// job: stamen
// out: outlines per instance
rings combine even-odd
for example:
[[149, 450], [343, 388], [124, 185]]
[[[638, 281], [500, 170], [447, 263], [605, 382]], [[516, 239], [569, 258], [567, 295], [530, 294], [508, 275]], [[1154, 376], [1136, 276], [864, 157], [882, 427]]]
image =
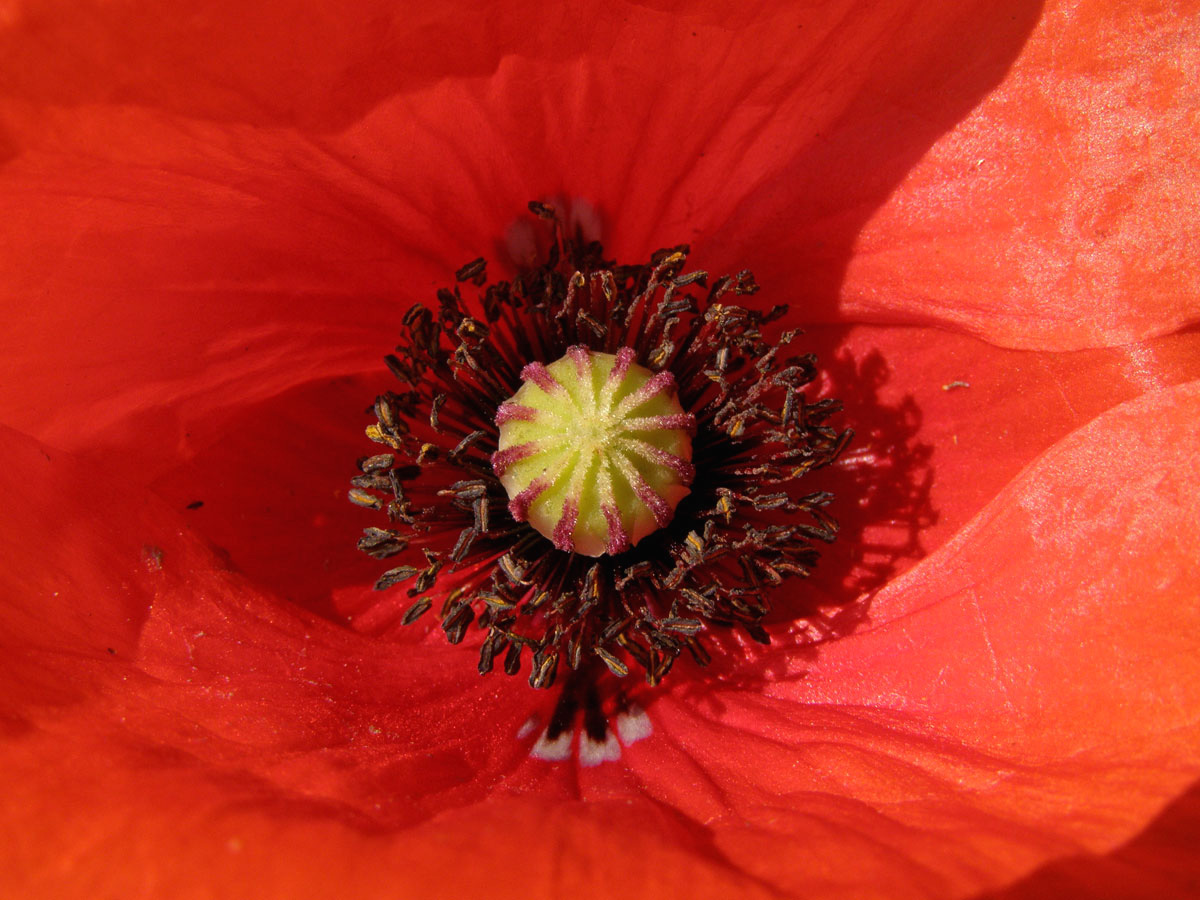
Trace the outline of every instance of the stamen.
[[646, 713], [627, 702], [635, 668], [652, 687], [666, 677], [680, 656], [697, 667], [710, 664], [711, 631], [734, 629], [753, 642], [770, 640], [761, 622], [771, 606], [770, 586], [812, 570], [819, 544], [834, 539], [838, 523], [825, 511], [833, 497], [806, 487], [805, 478], [843, 453], [851, 434], [829, 426], [841, 404], [806, 392], [818, 375], [812, 355], [788, 355], [792, 331], [773, 341], [764, 334], [785, 308], [759, 311], [736, 306], [737, 298], [759, 290], [749, 271], [711, 280], [701, 271], [685, 272], [687, 246], [658, 250], [645, 265], [618, 266], [604, 259], [601, 247], [570, 234], [551, 206], [534, 203], [533, 213], [555, 229], [552, 257], [543, 265], [490, 285], [482, 257], [463, 266], [432, 308], [417, 305], [402, 318], [406, 334], [384, 362], [401, 384], [376, 398], [366, 436], [383, 447], [357, 460], [348, 499], [386, 520], [361, 532], [359, 549], [390, 564], [375, 585], [405, 600], [368, 609], [356, 622], [414, 624], [437, 604], [437, 621], [451, 644], [480, 627], [478, 671], [526, 675], [535, 688], [561, 687], [559, 704], [531, 753], [545, 759], [565, 760], [577, 746], [580, 764], [604, 762], [652, 730]]

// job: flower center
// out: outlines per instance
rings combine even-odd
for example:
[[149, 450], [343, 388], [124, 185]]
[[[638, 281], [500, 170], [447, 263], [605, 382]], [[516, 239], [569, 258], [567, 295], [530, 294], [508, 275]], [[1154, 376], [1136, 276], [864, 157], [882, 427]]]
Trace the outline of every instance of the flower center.
[[[825, 510], [833, 495], [808, 488], [807, 474], [836, 460], [852, 436], [827, 424], [841, 404], [806, 391], [818, 376], [814, 357], [789, 349], [798, 332], [786, 331], [773, 340], [763, 331], [787, 312], [783, 305], [754, 310], [733, 301], [759, 290], [749, 270], [712, 279], [703, 270], [686, 271], [686, 245], [656, 251], [645, 265], [620, 265], [604, 258], [602, 246], [566, 232], [553, 209], [536, 202], [529, 209], [555, 229], [548, 260], [505, 281], [489, 282], [482, 257], [458, 269], [454, 288], [438, 290], [436, 309], [417, 304], [404, 317], [405, 334], [386, 362], [401, 384], [377, 397], [367, 435], [389, 451], [359, 458], [349, 500], [387, 515], [387, 527], [366, 528], [358, 546], [375, 558], [401, 558], [375, 582], [378, 590], [402, 588], [412, 603], [401, 613], [398, 595], [368, 610], [356, 621], [409, 625], [435, 608], [448, 641], [459, 644], [473, 625], [486, 633], [479, 645], [479, 673], [527, 671], [531, 687], [549, 689], [563, 673], [561, 702], [544, 735], [554, 753], [580, 713], [591, 738], [608, 748], [604, 720], [633, 699], [619, 681], [639, 667], [649, 686], [658, 685], [684, 654], [701, 667], [712, 661], [708, 646], [737, 646], [708, 633], [732, 630], [762, 644], [771, 641], [761, 622], [771, 609], [772, 586], [809, 572], [818, 559], [817, 542], [833, 541], [838, 524]], [[820, 623], [819, 595], [801, 602], [789, 591], [787, 603]]]
[[688, 494], [693, 477], [691, 436], [695, 430], [695, 418], [682, 410], [670, 371], [655, 373], [634, 362], [634, 351], [627, 347], [612, 355], [573, 345], [559, 360], [546, 365], [532, 362], [521, 371], [522, 387], [498, 409], [499, 443], [491, 464], [509, 496], [509, 509], [514, 519], [528, 522], [559, 549], [592, 557], [623, 552], [651, 533], [669, 523], [680, 500]]

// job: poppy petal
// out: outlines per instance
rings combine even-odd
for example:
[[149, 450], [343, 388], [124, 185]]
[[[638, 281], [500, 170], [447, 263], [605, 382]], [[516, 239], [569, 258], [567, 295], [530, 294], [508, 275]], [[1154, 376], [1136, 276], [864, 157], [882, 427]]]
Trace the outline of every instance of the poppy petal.
[[[437, 898], [487, 893], [492, 896], [558, 895], [558, 885], [579, 885], [579, 896], [650, 896], [668, 889], [685, 871], [707, 879], [697, 896], [772, 896], [722, 861], [709, 859], [695, 826], [637, 795], [586, 803], [553, 785], [524, 798], [503, 785], [501, 776], [526, 760], [530, 742], [517, 739], [532, 693], [518, 679], [481, 679], [468, 667], [447, 665], [442, 641], [423, 641], [416, 630], [403, 642], [374, 642], [265, 597], [229, 571], [156, 500], [125, 491], [91, 466], [76, 466], [70, 457], [3, 428], [0, 433], [0, 479], [18, 514], [3, 520], [0, 623], [6, 641], [0, 659], [0, 756], [7, 786], [0, 799], [0, 832], [7, 852], [0, 883], [5, 895], [71, 897], [164, 893], [187, 899], [235, 893], [252, 883], [261, 897], [394, 896], [398, 890]], [[82, 495], [111, 517], [105, 530], [61, 520], [56, 511]], [[564, 844], [607, 849], [610, 866], [596, 871], [597, 856], [572, 852]], [[659, 841], [651, 853], [639, 853], [640, 826], [652, 826]], [[532, 851], [515, 867], [511, 837], [518, 833]]]
[[192, 415], [274, 395], [299, 380], [341, 374], [379, 357], [378, 322], [397, 328], [402, 310], [446, 271], [444, 260], [434, 262], [396, 244], [387, 212], [376, 202], [330, 188], [326, 161], [319, 150], [296, 136], [179, 122], [139, 112], [107, 109], [64, 116], [46, 113], [46, 130], [61, 124], [56, 147], [14, 160], [0, 174], [7, 190], [19, 196], [19, 214], [3, 223], [8, 248], [0, 260], [9, 323], [2, 341], [11, 367], [0, 418], [57, 446], [72, 448], [134, 438], [175, 451]]
[[[6, 356], [15, 370], [0, 416], [79, 457], [0, 432], [0, 472], [13, 513], [1, 523], [0, 763], [14, 786], [0, 797], [10, 895], [214, 895], [261, 884], [263, 896], [497, 895], [661, 896], [685, 880], [698, 896], [965, 896], [1072, 853], [1108, 851], [1195, 779], [1195, 520], [1197, 387], [1161, 391], [1104, 413], [1112, 402], [1192, 376], [1179, 340], [1132, 345], [1146, 380], [1117, 384], [1107, 399], [1095, 380], [1066, 378], [1065, 415], [1035, 414], [1011, 435], [983, 424], [977, 410], [1021, 411], [1000, 385], [1008, 361], [998, 352], [970, 372], [979, 388], [921, 399], [940, 429], [1001, 453], [968, 501], [949, 491], [946, 545], [879, 594], [868, 627], [809, 658], [783, 653], [753, 690], [722, 684], [666, 695], [651, 710], [658, 733], [626, 750], [626, 767], [545, 767], [517, 737], [531, 701], [519, 680], [480, 679], [433, 635], [415, 629], [385, 644], [286, 603], [286, 551], [251, 573], [234, 571], [222, 542], [252, 530], [225, 517], [223, 534], [181, 510], [189, 479], [229, 425], [255, 432], [254, 411], [291, 410], [296, 432], [379, 353], [379, 327], [493, 240], [530, 196], [590, 196], [632, 257], [684, 237], [799, 293], [798, 259], [812, 275], [813, 317], [945, 323], [1005, 345], [1075, 348], [1164, 333], [1196, 318], [1172, 251], [1153, 236], [1195, 237], [1161, 215], [1179, 125], [1172, 112], [1186, 91], [1166, 66], [1130, 101], [1165, 132], [1146, 137], [1145, 169], [1080, 213], [1050, 193], [1057, 183], [1017, 168], [1019, 194], [988, 180], [971, 198], [1001, 210], [951, 244], [945, 282], [932, 285], [930, 236], [900, 269], [888, 257], [917, 206], [942, 229], [963, 226], [954, 190], [975, 147], [1000, 125], [1026, 135], [1073, 117], [1044, 92], [1028, 118], [1010, 108], [1043, 70], [1049, 40], [1078, 79], [1098, 46], [1117, 48], [1097, 82], [1117, 85], [1161, 55], [1140, 34], [1193, 55], [1179, 24], [1151, 15], [1131, 29], [1099, 4], [1076, 17], [1056, 6], [992, 104], [941, 140], [886, 207], [870, 216], [913, 162], [997, 81], [1033, 23], [1036, 2], [995, 13], [995, 5], [822, 4], [808, 10], [633, 4], [595, 40], [552, 41], [525, 10], [480, 17], [437, 2], [407, 16], [365, 1], [315, 33], [307, 15], [248, 19], [242, 32], [225, 26], [243, 9], [205, 0], [186, 7], [19, 5], [1, 10], [0, 52], [19, 64], [6, 92], [0, 187], [19, 212], [5, 218]], [[1021, 196], [1043, 197], [1013, 264], [1040, 293], [1011, 294], [1011, 274], [957, 258], [994, 259], [998, 218]], [[253, 477], [311, 482], [313, 473], [254, 433], [207, 472], [253, 453]], [[953, 359], [916, 351], [903, 379], [952, 377]], [[1016, 387], [1041, 399], [1071, 364], [1058, 356]], [[1031, 457], [1062, 437], [966, 528], [957, 525]], [[1063, 232], [1090, 250], [1066, 276], [1057, 253]], [[973, 462], [947, 453], [935, 462], [961, 488]], [[296, 532], [317, 523], [300, 500], [277, 511]], [[1129, 118], [1121, 114], [1080, 133], [1128, 138]], [[1116, 353], [1084, 360], [1090, 375], [1125, 374]], [[1108, 186], [1124, 151], [1077, 183]], [[1073, 163], [1100, 159], [1056, 130]], [[843, 187], [881, 159], [881, 169], [859, 194]], [[589, 17], [558, 11], [565, 27], [587, 33]], [[581, 148], [568, 141], [580, 121], [597, 123]], [[799, 205], [792, 201], [828, 173], [842, 172]], [[1061, 289], [1066, 316], [1044, 302], [1048, 289]], [[225, 485], [231, 510], [250, 477]], [[1133, 255], [1113, 276], [1111, 245]], [[889, 142], [874, 137], [894, 121], [908, 124]], [[331, 17], [301, 0], [287, 10]], [[832, 306], [845, 271], [844, 308]]]
[[789, 895], [960, 896], [1001, 885], [1050, 860], [1087, 851], [1104, 852], [1131, 837], [1200, 775], [1195, 749], [1200, 692], [1198, 536], [1194, 527], [1200, 483], [1195, 454], [1200, 435], [1200, 383], [1195, 382], [1124, 403], [1066, 437], [1032, 464], [948, 544], [878, 593], [863, 629], [810, 652], [781, 650], [792, 662], [757, 691], [713, 689], [708, 701], [666, 697], [650, 710], [663, 734], [627, 751], [651, 794], [668, 798], [684, 815], [711, 822], [718, 848]]
[[[371, 326], [389, 322], [478, 253], [495, 257], [508, 227], [528, 200], [553, 195], [586, 198], [601, 214], [611, 253], [640, 260], [660, 246], [713, 235], [704, 265], [757, 266], [759, 254], [739, 255], [780, 224], [771, 216], [752, 217], [760, 187], [797, 160], [791, 146], [811, 143], [824, 123], [850, 116], [871, 119], [880, 85], [916, 87], [936, 68], [942, 87], [921, 93], [926, 126], [905, 134], [903, 154], [891, 146], [890, 182], [975, 100], [1020, 45], [1036, 3], [998, 17], [985, 2], [913, 8], [907, 3], [729, 7], [692, 13], [631, 5], [626, 24], [597, 31], [586, 16], [565, 16], [566, 36], [527, 47], [530, 14], [517, 11], [482, 18], [439, 3], [408, 19], [368, 1], [347, 11], [315, 47], [309, 0], [290, 0], [298, 12], [277, 35], [253, 17], [244, 30], [224, 28], [234, 13], [227, 3], [194, 0], [191, 15], [142, 5], [24, 8], [2, 38], [19, 75], [0, 112], [14, 154], [0, 173], [5, 206], [18, 211], [0, 224], [7, 252], [0, 262], [11, 326], [3, 350], [24, 390], [4, 399], [0, 418], [57, 446], [72, 447], [107, 430], [158, 430], [165, 446], [187, 431], [180, 411], [211, 408], [245, 395], [251, 402], [295, 384], [297, 367], [315, 375], [344, 373], [379, 350]], [[472, 45], [479, 53], [448, 54], [439, 73], [432, 53], [388, 64], [412, 40], [424, 46]], [[343, 91], [355, 55], [394, 74]], [[292, 58], [306, 48], [313, 60], [298, 84], [312, 79], [338, 89], [298, 91]], [[946, 58], [947, 35], [975, 36]], [[845, 260], [852, 232], [830, 237]], [[738, 241], [714, 235], [736, 219]], [[783, 291], [800, 287], [791, 276], [775, 283]], [[969, 78], [960, 75], [965, 58], [976, 60]], [[397, 33], [377, 41], [381, 21]]]
[[1050, 3], [1012, 70], [968, 117], [937, 142], [862, 230], [842, 289], [843, 313], [852, 319], [946, 323], [1007, 347], [1069, 350], [1122, 344], [1164, 334], [1200, 319], [1200, 269], [1191, 250], [1200, 240], [1200, 197], [1193, 168], [1194, 111], [1200, 103], [1200, 83], [1194, 75], [1200, 49], [1191, 17], [1153, 3], [1063, 3]]
[[[832, 385], [829, 393], [845, 401], [844, 421], [856, 430], [856, 438], [842, 465], [818, 476], [839, 499], [833, 512], [840, 518], [851, 517], [862, 492], [841, 470], [909, 464], [910, 471], [898, 480], [919, 481], [915, 450], [925, 448], [931, 473], [928, 508], [936, 519], [921, 528], [920, 539], [932, 551], [961, 528], [1028, 464], [1050, 446], [1112, 407], [1145, 393], [1200, 378], [1200, 331], [1195, 330], [1133, 345], [1063, 353], [1003, 349], [966, 335], [926, 328], [858, 326], [848, 330], [811, 328], [801, 340], [814, 349]], [[908, 507], [896, 497], [890, 504], [895, 515]], [[837, 543], [825, 555], [850, 548]]]
[[[91, 492], [118, 516], [115, 534], [76, 531], [64, 545], [52, 514], [19, 520], [6, 534], [15, 554], [4, 575], [31, 602], [6, 608], [6, 629], [22, 638], [21, 668], [6, 654], [10, 704], [6, 770], [20, 775], [5, 801], [22, 863], [15, 876], [55, 886], [127, 885], [145, 877], [203, 888], [219, 882], [214, 860], [245, 851], [266, 892], [328, 883], [328, 854], [304, 852], [321, 841], [369, 863], [375, 882], [450, 892], [474, 885], [479, 875], [445, 863], [497, 821], [554, 823], [556, 840], [527, 843], [527, 873], [558, 858], [548, 891], [589, 893], [587, 874], [629, 850], [639, 833], [628, 817], [663, 823], [630, 883], [632, 892], [696, 872], [764, 894], [842, 895], [887, 884], [889, 896], [958, 896], [1011, 879], [1045, 860], [1122, 841], [1197, 773], [1186, 765], [1196, 705], [1194, 573], [1195, 447], [1200, 385], [1192, 384], [1140, 398], [1110, 411], [1048, 451], [949, 544], [880, 594], [864, 631], [826, 646], [759, 690], [706, 688], [700, 696], [666, 695], [650, 709], [658, 734], [626, 749], [629, 775], [614, 766], [591, 771], [574, 787], [557, 775], [527, 783], [524, 799], [494, 793], [497, 775], [521, 764], [519, 705], [503, 699], [514, 683], [469, 677], [418, 639], [382, 656], [370, 641], [288, 611], [206, 562], [204, 546], [175, 534], [168, 514], [96, 485]], [[53, 499], [78, 495], [77, 477], [34, 444], [9, 437], [3, 452], [10, 497]], [[136, 863], [114, 869], [108, 861], [117, 848]], [[107, 607], [76, 602], [98, 587]], [[188, 823], [186, 835], [165, 825], [170, 817]], [[445, 716], [446, 702], [475, 716]], [[163, 553], [144, 557], [147, 536]], [[64, 764], [38, 768], [49, 753]], [[479, 857], [499, 863], [497, 846]], [[128, 568], [141, 552], [141, 576]]]

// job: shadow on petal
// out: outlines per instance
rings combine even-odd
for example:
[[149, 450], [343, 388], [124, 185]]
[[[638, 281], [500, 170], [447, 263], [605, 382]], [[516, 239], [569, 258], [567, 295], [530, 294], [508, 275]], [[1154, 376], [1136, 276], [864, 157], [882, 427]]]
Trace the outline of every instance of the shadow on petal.
[[[697, 245], [700, 252], [751, 267], [762, 284], [793, 293], [806, 322], [839, 321], [839, 293], [861, 229], [934, 142], [958, 123], [1007, 73], [1039, 19], [1043, 4], [1038, 0], [1003, 5], [982, 2], [959, 5], [952, 12], [938, 4], [908, 10], [876, 55], [859, 89], [835, 118], [824, 121], [816, 115], [790, 135], [792, 156], [745, 194], [721, 223]], [[929, 266], [937, 267], [936, 251], [929, 252]]]
[[1106, 900], [1190, 900], [1200, 894], [1200, 866], [1195, 853], [1196, 834], [1200, 834], [1200, 785], [1199, 781], [1174, 800], [1135, 837], [1106, 854], [1085, 854], [1051, 862], [1001, 891], [980, 895], [976, 900], [1037, 900], [1056, 897], [1099, 898]]
[[[712, 662], [700, 668], [685, 657], [671, 677], [703, 697], [733, 688], [755, 691], [774, 680], [803, 678], [803, 662], [813, 660], [823, 644], [852, 633], [867, 619], [873, 593], [925, 554], [921, 533], [938, 520], [931, 501], [933, 447], [921, 439], [922, 413], [910, 393], [893, 402], [880, 395], [892, 376], [886, 360], [877, 350], [858, 354], [842, 347], [844, 329], [819, 329], [798, 345], [817, 351], [823, 379], [818, 394], [842, 399], [846, 408], [834, 421], [855, 428], [855, 438], [839, 462], [810, 474], [809, 490], [833, 492], [834, 499], [828, 510], [839, 523], [838, 538], [830, 545], [817, 543], [821, 556], [810, 577], [789, 579], [771, 591], [772, 609], [764, 621], [772, 640], [770, 646], [755, 643], [739, 633], [709, 630], [706, 638], [714, 652]], [[649, 693], [642, 702], [653, 703], [654, 695]]]
[[371, 421], [364, 414], [385, 379], [378, 376], [340, 378], [304, 383], [265, 401], [222, 410], [191, 422], [178, 458], [152, 484], [153, 489], [190, 522], [197, 533], [228, 558], [230, 565], [261, 590], [344, 625], [346, 610], [338, 608], [334, 597], [346, 586], [368, 587], [379, 576], [379, 564], [354, 547], [358, 536], [369, 522], [346, 498], [349, 476], [356, 473], [353, 460], [370, 452], [362, 429]]

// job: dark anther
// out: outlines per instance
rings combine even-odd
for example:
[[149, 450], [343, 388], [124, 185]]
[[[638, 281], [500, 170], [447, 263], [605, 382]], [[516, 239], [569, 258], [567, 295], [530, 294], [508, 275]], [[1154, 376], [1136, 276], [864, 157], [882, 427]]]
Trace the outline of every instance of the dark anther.
[[400, 566], [387, 571], [376, 581], [374, 588], [376, 591], [386, 590], [394, 585], [411, 578], [418, 574], [419, 570], [410, 566]]
[[512, 643], [506, 653], [504, 664], [504, 669], [505, 673], [511, 676], [516, 674], [520, 671], [521, 661], [521, 646], [517, 643]]
[[429, 598], [421, 598], [412, 604], [403, 616], [402, 621], [403, 625], [410, 625], [418, 620], [424, 613], [430, 609], [432, 602]]
[[471, 281], [484, 274], [486, 269], [487, 264], [485, 259], [480, 257], [465, 265], [456, 271], [455, 276], [456, 281], [461, 282]]

